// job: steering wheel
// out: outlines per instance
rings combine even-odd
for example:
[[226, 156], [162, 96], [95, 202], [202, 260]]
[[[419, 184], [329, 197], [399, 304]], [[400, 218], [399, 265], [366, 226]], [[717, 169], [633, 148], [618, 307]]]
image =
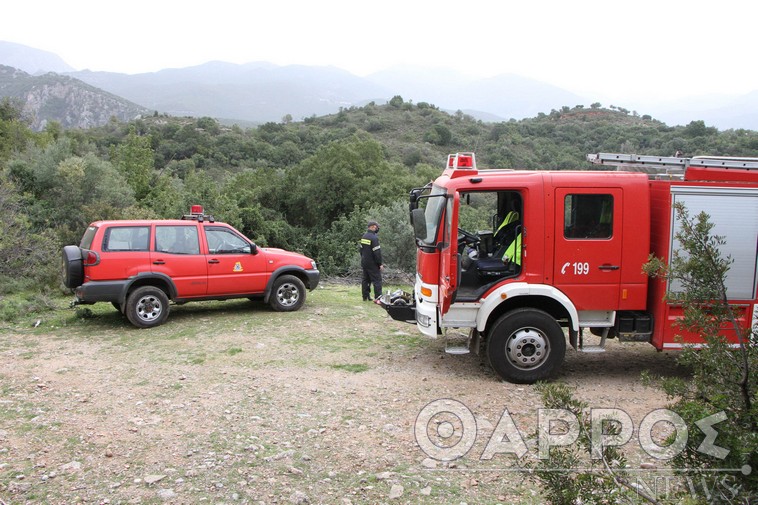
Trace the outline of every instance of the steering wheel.
[[463, 243], [471, 245], [475, 245], [479, 243], [480, 239], [478, 235], [469, 232], [461, 228], [458, 228], [458, 243], [464, 242]]

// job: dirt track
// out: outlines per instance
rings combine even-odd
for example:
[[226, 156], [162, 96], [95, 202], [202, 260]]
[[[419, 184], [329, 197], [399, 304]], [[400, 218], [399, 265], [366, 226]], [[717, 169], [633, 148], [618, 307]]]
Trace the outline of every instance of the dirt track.
[[[358, 287], [330, 285], [311, 294], [303, 311], [285, 315], [245, 301], [175, 306], [167, 324], [152, 330], [135, 330], [110, 307], [95, 307], [94, 317], [81, 319], [68, 308], [44, 317], [36, 329], [26, 321], [0, 334], [0, 503], [470, 503], [541, 503], [537, 486], [522, 472], [514, 471], [515, 458], [503, 454], [485, 462], [479, 459], [505, 408], [526, 440], [534, 434], [540, 399], [533, 387], [500, 382], [478, 355], [446, 356], [442, 341], [420, 337], [413, 326], [391, 321], [378, 306], [361, 302]], [[629, 413], [636, 426], [647, 413], [668, 403], [662, 392], [641, 385], [640, 372], [668, 375], [683, 372], [675, 366], [675, 354], [658, 353], [647, 344], [621, 344], [611, 341], [605, 354], [581, 354], [569, 349], [560, 380], [576, 388], [576, 396], [595, 408], [617, 407]], [[466, 456], [452, 463], [435, 462], [417, 445], [413, 427], [423, 407], [438, 399], [455, 399], [477, 418], [476, 442]], [[633, 466], [650, 459], [631, 443], [627, 454]]]

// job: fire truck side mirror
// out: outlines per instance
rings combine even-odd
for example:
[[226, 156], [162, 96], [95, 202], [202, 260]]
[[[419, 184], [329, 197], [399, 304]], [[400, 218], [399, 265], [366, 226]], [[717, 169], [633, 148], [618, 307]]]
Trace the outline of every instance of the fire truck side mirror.
[[412, 210], [411, 215], [412, 222], [414, 231], [414, 235], [417, 240], [425, 240], [427, 237], [427, 227], [424, 210], [416, 208]]
[[409, 197], [410, 202], [409, 206], [411, 211], [418, 208], [418, 202], [422, 193], [425, 188], [415, 188], [410, 191], [410, 199]]

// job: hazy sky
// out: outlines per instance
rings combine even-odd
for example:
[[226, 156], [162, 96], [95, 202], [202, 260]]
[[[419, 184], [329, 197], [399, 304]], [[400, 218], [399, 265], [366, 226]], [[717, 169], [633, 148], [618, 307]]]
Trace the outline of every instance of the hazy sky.
[[716, 2], [652, 0], [619, 1], [615, 0], [431, 0], [263, 0], [235, 1], [155, 0], [16, 0], [3, 4], [0, 25], [0, 39], [56, 53], [74, 68], [131, 73], [151, 72], [165, 68], [192, 66], [215, 59], [235, 63], [267, 61], [277, 64], [333, 65], [361, 76], [399, 63], [452, 68], [476, 78], [512, 73], [544, 81], [592, 98], [625, 101], [672, 99], [708, 93], [746, 93], [758, 89], [758, 77], [756, 24], [758, 4], [748, 0], [723, 0]]

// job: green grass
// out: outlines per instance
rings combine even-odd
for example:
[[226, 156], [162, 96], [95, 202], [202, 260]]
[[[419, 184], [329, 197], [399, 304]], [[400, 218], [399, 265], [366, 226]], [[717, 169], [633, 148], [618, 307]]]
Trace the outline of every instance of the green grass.
[[243, 349], [238, 347], [232, 347], [228, 349], [227, 348], [226, 353], [230, 356], [234, 356], [238, 354], [243, 352]]
[[345, 371], [353, 373], [359, 373], [367, 371], [370, 367], [365, 364], [334, 364], [329, 366], [334, 369], [339, 370]]

